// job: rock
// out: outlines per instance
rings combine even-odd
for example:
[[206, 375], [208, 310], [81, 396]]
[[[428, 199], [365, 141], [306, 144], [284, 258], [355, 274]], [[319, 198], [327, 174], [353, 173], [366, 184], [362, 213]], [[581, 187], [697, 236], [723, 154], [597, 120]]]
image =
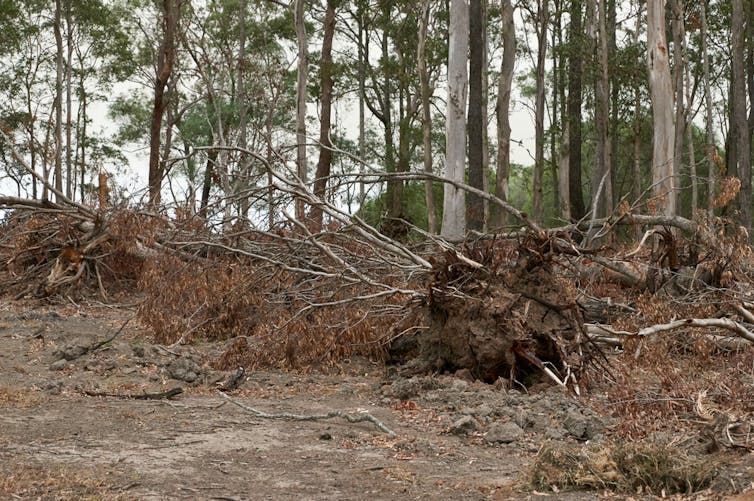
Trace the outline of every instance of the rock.
[[53, 356], [58, 359], [63, 359], [69, 361], [75, 360], [85, 354], [89, 351], [89, 346], [85, 345], [77, 344], [69, 344], [53, 352]]
[[580, 440], [589, 440], [595, 437], [602, 430], [603, 426], [602, 422], [595, 416], [588, 416], [575, 409], [570, 409], [563, 420], [563, 425], [569, 434]]
[[485, 440], [490, 443], [511, 443], [523, 438], [524, 432], [522, 428], [512, 421], [507, 421], [505, 422], [499, 422], [493, 423], [485, 436]]
[[450, 389], [454, 391], [461, 392], [468, 391], [469, 387], [469, 383], [467, 381], [460, 379], [456, 379], [450, 384]]
[[192, 360], [188, 358], [182, 357], [171, 362], [167, 367], [167, 373], [171, 378], [189, 383], [192, 383], [198, 379], [202, 372], [200, 367]]
[[416, 376], [409, 379], [398, 379], [390, 385], [389, 392], [396, 398], [400, 400], [407, 400], [418, 395], [421, 387], [420, 381]]
[[60, 359], [53, 363], [49, 366], [49, 370], [54, 371], [61, 371], [67, 368], [69, 362], [65, 359]]
[[63, 383], [59, 381], [49, 381], [42, 386], [42, 388], [47, 394], [54, 395], [59, 395], [61, 392], [63, 387]]
[[476, 420], [472, 417], [468, 415], [464, 415], [456, 421], [451, 425], [449, 431], [456, 435], [465, 435], [470, 433], [478, 429], [478, 424]]

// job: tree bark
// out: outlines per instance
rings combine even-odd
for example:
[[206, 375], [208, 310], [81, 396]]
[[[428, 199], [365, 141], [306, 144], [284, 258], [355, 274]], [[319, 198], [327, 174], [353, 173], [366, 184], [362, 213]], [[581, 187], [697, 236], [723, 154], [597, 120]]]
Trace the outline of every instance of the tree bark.
[[[509, 117], [510, 97], [515, 60], [516, 42], [513, 15], [513, 8], [511, 0], [501, 0], [501, 12], [503, 35], [503, 58], [498, 85], [498, 93], [496, 106], [497, 136], [498, 149], [497, 154], [496, 182], [495, 193], [496, 197], [504, 201], [509, 201], [510, 143], [511, 130]], [[490, 227], [499, 228], [506, 224], [506, 214], [498, 205], [492, 205]]]
[[685, 38], [684, 19], [684, 7], [681, 0], [669, 0], [670, 10], [672, 17], [671, 24], [673, 39], [673, 77], [675, 97], [675, 128], [673, 170], [673, 175], [677, 181], [675, 205], [680, 214], [680, 186], [685, 130], [684, 89], [684, 73], [683, 42]]
[[[469, 80], [468, 129], [468, 141], [469, 185], [480, 190], [485, 191], [483, 180], [483, 127], [482, 118], [483, 96], [482, 74], [483, 54], [483, 32], [484, 28], [482, 21], [482, 0], [469, 0]], [[484, 226], [484, 204], [482, 198], [469, 193], [467, 200], [467, 223], [469, 228], [481, 232]]]
[[[432, 92], [429, 83], [429, 77], [426, 62], [426, 43], [431, 4], [430, 0], [423, 0], [417, 51], [418, 67], [421, 97], [423, 134], [423, 159], [424, 171], [429, 174], [433, 173], [432, 142], [432, 127], [430, 101]], [[431, 234], [437, 234], [437, 220], [433, 192], [433, 182], [428, 178], [425, 182], [425, 203], [427, 212], [428, 230]]]
[[673, 91], [669, 66], [665, 27], [665, 6], [663, 0], [648, 0], [647, 5], [647, 56], [653, 117], [653, 157], [652, 161], [653, 181], [653, 192], [658, 209], [667, 216], [675, 216], [677, 212], [675, 191], [677, 182], [673, 172], [675, 126], [673, 112]]
[[[466, 143], [466, 111], [468, 76], [467, 69], [468, 34], [469, 26], [468, 0], [450, 0], [448, 74], [448, 99], [446, 121], [446, 177], [457, 182], [464, 182]], [[446, 238], [455, 239], [463, 238], [465, 233], [465, 192], [452, 184], [446, 183], [444, 187], [444, 204], [443, 221], [441, 235]]]
[[[326, 190], [332, 162], [332, 143], [330, 139], [331, 123], [331, 113], [333, 89], [333, 69], [332, 50], [336, 19], [336, 14], [333, 0], [328, 0], [325, 14], [323, 42], [321, 54], [320, 75], [321, 99], [320, 126], [320, 147], [319, 156], [314, 184], [314, 194], [323, 201], [326, 199]], [[321, 206], [315, 205], [312, 209], [312, 221], [315, 231], [321, 231], [323, 224], [323, 212]]]
[[[306, 183], [308, 174], [306, 150], [306, 113], [308, 66], [308, 46], [305, 22], [305, 0], [296, 0], [294, 14], [298, 54], [296, 102], [296, 155], [297, 175], [302, 182]], [[303, 199], [297, 198], [295, 202], [295, 218], [302, 222], [305, 218], [305, 208]]]
[[582, 144], [582, 74], [583, 70], [582, 15], [582, 0], [572, 0], [568, 43], [569, 49], [568, 115], [569, 145], [568, 151], [569, 157], [569, 191], [571, 206], [571, 217], [578, 220], [585, 216], [585, 207], [582, 189], [581, 166]]
[[161, 161], [160, 155], [161, 151], [161, 133], [163, 117], [167, 104], [167, 99], [165, 93], [175, 63], [176, 43], [181, 4], [181, 0], [162, 0], [162, 23], [163, 37], [157, 57], [156, 75], [154, 89], [154, 97], [150, 131], [149, 174], [148, 178], [149, 188], [149, 203], [153, 206], [160, 205], [162, 180], [164, 174], [164, 165]]

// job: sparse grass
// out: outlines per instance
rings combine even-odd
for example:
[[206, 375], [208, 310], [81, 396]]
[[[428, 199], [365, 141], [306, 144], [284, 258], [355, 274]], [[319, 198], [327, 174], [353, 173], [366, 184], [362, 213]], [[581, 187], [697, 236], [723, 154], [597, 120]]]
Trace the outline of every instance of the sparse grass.
[[41, 400], [37, 391], [27, 389], [23, 390], [1, 386], [0, 387], [0, 407], [30, 408], [39, 404]]
[[539, 490], [609, 490], [629, 493], [645, 493], [658, 495], [691, 494], [708, 488], [724, 463], [719, 457], [692, 458], [679, 449], [666, 444], [646, 443], [625, 444], [621, 443], [603, 443], [587, 446], [559, 446], [548, 444], [540, 450], [530, 471], [527, 483], [533, 488]]
[[48, 468], [25, 465], [16, 465], [9, 469], [0, 469], [0, 497], [7, 499], [32, 499], [46, 501], [75, 499], [80, 500], [99, 500], [122, 501], [131, 500], [136, 498], [121, 492], [107, 482], [106, 471], [91, 469], [74, 469], [55, 466]]

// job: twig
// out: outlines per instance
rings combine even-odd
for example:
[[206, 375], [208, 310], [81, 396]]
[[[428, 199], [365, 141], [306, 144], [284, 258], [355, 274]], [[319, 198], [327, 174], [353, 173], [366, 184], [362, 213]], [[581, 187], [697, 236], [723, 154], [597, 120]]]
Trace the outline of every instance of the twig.
[[357, 423], [367, 421], [372, 423], [381, 431], [391, 436], [397, 435], [393, 431], [372, 415], [367, 413], [361, 413], [357, 415], [349, 414], [339, 411], [332, 411], [325, 414], [304, 415], [289, 413], [267, 413], [242, 404], [221, 391], [217, 391], [218, 394], [240, 408], [255, 415], [257, 417], [265, 419], [278, 419], [300, 421], [316, 421], [328, 419], [336, 417], [342, 418], [351, 423]]

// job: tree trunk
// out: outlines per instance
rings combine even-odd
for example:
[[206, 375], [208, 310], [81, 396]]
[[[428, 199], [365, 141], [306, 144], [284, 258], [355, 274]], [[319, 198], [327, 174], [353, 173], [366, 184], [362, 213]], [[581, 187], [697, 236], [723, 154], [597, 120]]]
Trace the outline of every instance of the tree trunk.
[[[308, 173], [306, 151], [306, 111], [308, 68], [308, 47], [305, 23], [305, 0], [296, 0], [294, 13], [298, 55], [296, 102], [296, 155], [297, 175], [302, 182], [306, 183]], [[303, 199], [297, 198], [295, 202], [295, 218], [302, 222], [305, 218], [305, 208]]]
[[74, 47], [73, 32], [73, 26], [71, 6], [72, 0], [66, 0], [66, 10], [65, 14], [66, 20], [66, 41], [67, 49], [65, 70], [66, 90], [66, 139], [65, 143], [66, 153], [66, 196], [71, 200], [75, 177], [73, 172], [72, 157], [72, 61]]
[[[609, 79], [605, 0], [589, 0], [590, 4], [589, 9], [592, 17], [596, 6], [598, 31], [595, 50], [599, 57], [599, 74], [595, 82], [595, 107], [596, 149], [594, 172], [592, 180], [592, 202], [594, 210], [593, 217], [602, 218], [607, 216], [612, 210], [612, 178], [610, 170], [611, 163], [610, 138], [609, 122], [610, 118], [609, 99], [610, 93], [609, 89], [610, 85]], [[595, 29], [590, 29], [590, 33], [595, 33]]]
[[673, 77], [675, 96], [675, 127], [674, 149], [675, 155], [673, 159], [673, 175], [677, 181], [675, 205], [679, 214], [681, 210], [680, 201], [681, 170], [683, 157], [682, 153], [684, 144], [685, 126], [684, 93], [684, 75], [683, 42], [685, 38], [684, 21], [684, 7], [681, 0], [669, 0], [672, 19], [671, 23], [673, 39]]
[[[466, 143], [466, 111], [468, 76], [467, 61], [469, 21], [468, 0], [450, 0], [448, 72], [448, 95], [446, 125], [446, 177], [457, 182], [464, 182]], [[448, 183], [444, 185], [444, 204], [443, 221], [441, 235], [446, 238], [455, 239], [463, 238], [465, 233], [465, 192]]]
[[[642, 193], [641, 185], [642, 181], [642, 172], [641, 168], [642, 164], [641, 155], [642, 150], [641, 137], [642, 106], [643, 101], [639, 85], [636, 85], [634, 91], [634, 113], [633, 136], [633, 161], [631, 190], [632, 196], [632, 205], [638, 204]], [[633, 42], [634, 46], [638, 46], [640, 32], [642, 24], [642, 0], [637, 0], [637, 9], [636, 26], [634, 31]], [[641, 238], [641, 228], [637, 225], [634, 226], [634, 235], [636, 239]], [[639, 81], [638, 75], [635, 76], [636, 81]], [[640, 70], [637, 65], [637, 72]]]
[[[236, 90], [237, 88], [236, 104], [239, 115], [239, 147], [245, 150], [248, 149], [247, 130], [247, 105], [245, 75], [244, 71], [246, 54], [246, 0], [239, 0], [239, 47], [237, 67]], [[249, 162], [244, 153], [240, 153], [239, 158], [239, 178], [237, 182], [237, 191], [240, 197], [239, 204], [239, 216], [244, 219], [248, 217], [248, 213], [250, 208], [250, 201], [247, 189], [251, 175], [249, 171]]]
[[61, 29], [62, 17], [61, 0], [55, 0], [54, 36], [56, 43], [56, 69], [55, 92], [55, 124], [54, 129], [55, 143], [54, 172], [54, 186], [59, 192], [63, 192], [62, 173], [62, 156], [63, 144], [62, 127], [63, 117], [62, 112], [64, 67], [63, 60], [63, 45]]
[[[469, 185], [482, 191], [486, 191], [483, 182], [483, 140], [482, 133], [483, 129], [482, 118], [483, 94], [482, 75], [483, 53], [483, 33], [484, 27], [482, 21], [482, 0], [469, 0], [469, 88], [468, 121], [468, 139]], [[469, 228], [481, 232], [484, 226], [484, 206], [482, 198], [469, 194], [467, 198], [467, 223]]]
[[[429, 78], [425, 59], [427, 34], [430, 15], [431, 0], [423, 0], [417, 51], [418, 69], [420, 83], [422, 114], [423, 136], [423, 159], [424, 171], [429, 174], [433, 174], [432, 141], [432, 127], [430, 101], [432, 91], [429, 84]], [[425, 203], [427, 212], [428, 230], [431, 234], [437, 234], [437, 219], [434, 201], [432, 180], [428, 178], [425, 182]]]
[[730, 106], [734, 111], [734, 121], [736, 125], [736, 136], [730, 139], [736, 142], [737, 154], [734, 159], [737, 165], [737, 173], [742, 185], [738, 197], [738, 207], [740, 211], [740, 224], [750, 230], [752, 217], [751, 164], [750, 160], [751, 152], [751, 140], [749, 133], [746, 113], [747, 107], [745, 73], [744, 67], [745, 49], [744, 15], [743, 0], [733, 0], [732, 25], [732, 85], [734, 93]]
[[707, 17], [708, 1], [704, 0], [701, 6], [701, 22], [700, 33], [702, 54], [704, 89], [705, 94], [706, 150], [706, 156], [708, 167], [708, 195], [706, 205], [708, 218], [714, 218], [714, 205], [716, 186], [716, 174], [717, 166], [715, 160], [717, 157], [713, 127], [713, 113], [710, 80], [709, 55], [707, 45]]
[[544, 125], [545, 103], [545, 68], [547, 48], [547, 27], [549, 14], [548, 10], [549, 0], [538, 0], [537, 27], [538, 55], [537, 59], [535, 102], [535, 160], [533, 180], [533, 217], [536, 222], [543, 222], [543, 193], [544, 151]]
[[162, 122], [167, 103], [165, 92], [169, 80], [171, 76], [175, 60], [176, 42], [181, 3], [180, 0], [163, 0], [162, 13], [162, 21], [163, 37], [157, 57], [156, 77], [155, 79], [153, 108], [151, 117], [149, 167], [149, 203], [153, 206], [159, 205], [161, 198], [161, 187], [164, 174], [164, 165], [161, 161], [160, 155], [161, 151], [161, 134]]
[[[330, 139], [331, 123], [331, 111], [333, 88], [333, 72], [332, 49], [336, 21], [335, 16], [335, 9], [333, 0], [328, 0], [324, 22], [324, 30], [320, 69], [321, 104], [320, 121], [320, 149], [314, 185], [314, 194], [323, 202], [326, 198], [326, 191], [328, 179], [330, 175], [332, 158], [332, 144]], [[312, 220], [315, 231], [321, 231], [323, 223], [323, 212], [321, 206], [317, 205], [312, 208]]]
[[[571, 221], [569, 183], [569, 162], [568, 151], [569, 135], [566, 104], [565, 87], [566, 80], [565, 75], [565, 58], [557, 51], [552, 51], [553, 63], [553, 118], [556, 124], [560, 124], [559, 146], [553, 133], [552, 157], [554, 163], [557, 158], [557, 182], [559, 198], [556, 213], [562, 220], [567, 222]], [[556, 0], [555, 5], [556, 13], [554, 19], [553, 39], [552, 43], [554, 47], [563, 45], [563, 40], [561, 19], [562, 15], [562, 1]]]
[[569, 64], [568, 101], [567, 105], [568, 113], [569, 146], [568, 150], [569, 158], [569, 191], [571, 206], [571, 217], [575, 219], [583, 219], [585, 212], [585, 207], [582, 189], [581, 164], [582, 146], [582, 74], [583, 70], [582, 16], [582, 0], [572, 0], [568, 43], [569, 47]]
[[[495, 195], [502, 200], [507, 201], [509, 197], [510, 151], [510, 142], [511, 130], [509, 117], [510, 99], [513, 73], [515, 61], [516, 42], [513, 15], [513, 8], [511, 0], [501, 0], [503, 39], [503, 57], [501, 71], [498, 84], [498, 93], [496, 107], [497, 131], [497, 141], [498, 145]], [[506, 224], [506, 213], [499, 207], [494, 204], [491, 208], [491, 215], [490, 228], [500, 228]]]
[[[366, 75], [365, 68], [366, 64], [365, 59], [364, 37], [365, 33], [364, 18], [364, 7], [363, 2], [359, 2], [357, 7], [358, 27], [358, 69], [357, 74], [358, 78], [359, 110], [359, 130], [358, 143], [360, 164], [359, 165], [359, 171], [363, 176], [365, 169], [366, 153], [365, 120], [365, 107]], [[359, 203], [360, 207], [365, 201], [366, 193], [364, 179], [363, 177], [359, 179]]]
[[677, 214], [675, 191], [677, 181], [673, 173], [675, 125], [673, 119], [673, 91], [669, 66], [665, 27], [665, 8], [663, 0], [647, 0], [647, 57], [649, 73], [649, 82], [653, 116], [653, 157], [652, 161], [653, 181], [653, 193], [661, 213], [671, 217]]

